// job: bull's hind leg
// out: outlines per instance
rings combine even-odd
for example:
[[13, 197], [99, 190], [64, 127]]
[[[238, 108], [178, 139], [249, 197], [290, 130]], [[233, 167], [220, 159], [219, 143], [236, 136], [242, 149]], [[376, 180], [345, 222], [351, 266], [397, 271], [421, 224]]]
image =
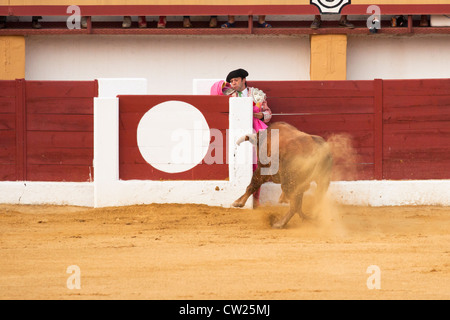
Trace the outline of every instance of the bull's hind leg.
[[333, 164], [333, 160], [331, 155], [327, 155], [321, 162], [319, 171], [316, 174], [316, 179], [317, 187], [315, 195], [315, 199], [317, 203], [320, 203], [323, 199], [325, 195], [328, 190], [330, 184], [332, 168]]
[[324, 197], [328, 190], [330, 183], [330, 177], [328, 176], [324, 177], [323, 177], [317, 180], [317, 187], [315, 192], [314, 199], [316, 204], [320, 204], [323, 201]]
[[245, 193], [232, 204], [233, 207], [243, 207], [247, 201], [249, 197], [253, 194], [260, 188], [263, 183], [268, 181], [270, 180], [270, 176], [266, 175], [261, 175], [260, 172], [260, 168], [258, 167], [254, 172], [250, 183], [247, 188]]
[[317, 187], [315, 191], [314, 198], [313, 215], [317, 217], [321, 210], [324, 203], [325, 196], [329, 188], [331, 177], [332, 161], [332, 157], [328, 157], [323, 161], [320, 173], [316, 179]]
[[297, 212], [301, 217], [305, 217], [302, 211], [303, 196], [303, 192], [297, 194], [291, 199], [290, 204], [289, 210], [286, 215], [274, 223], [272, 225], [273, 228], [283, 228]]

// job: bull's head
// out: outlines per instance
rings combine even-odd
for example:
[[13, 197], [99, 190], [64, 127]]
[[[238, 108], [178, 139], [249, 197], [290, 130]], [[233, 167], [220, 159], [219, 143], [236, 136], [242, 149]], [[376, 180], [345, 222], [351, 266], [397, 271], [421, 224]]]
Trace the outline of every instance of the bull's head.
[[277, 173], [279, 168], [279, 133], [277, 129], [271, 130], [271, 131], [272, 137], [268, 139], [267, 134], [267, 130], [263, 130], [258, 133], [244, 135], [237, 140], [235, 144], [239, 145], [243, 142], [248, 141], [257, 147], [258, 163], [261, 169], [261, 175], [273, 175]]

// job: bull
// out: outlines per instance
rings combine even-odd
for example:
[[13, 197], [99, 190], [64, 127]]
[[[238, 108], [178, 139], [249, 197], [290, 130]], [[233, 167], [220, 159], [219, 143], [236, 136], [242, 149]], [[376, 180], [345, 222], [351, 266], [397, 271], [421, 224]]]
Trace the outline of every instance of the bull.
[[[262, 184], [269, 181], [280, 184], [282, 192], [281, 198], [289, 201], [289, 211], [271, 225], [275, 228], [283, 228], [297, 212], [302, 219], [308, 218], [302, 211], [303, 195], [310, 187], [313, 180], [317, 185], [315, 193], [315, 203], [320, 203], [327, 191], [330, 183], [333, 160], [331, 150], [328, 144], [322, 137], [305, 133], [285, 122], [274, 122], [265, 131], [246, 135], [237, 140], [237, 144], [248, 140], [257, 147], [258, 165], [247, 188], [245, 193], [232, 204], [235, 207], [243, 207], [250, 196], [259, 189]], [[274, 161], [278, 161], [277, 166], [274, 166]], [[278, 139], [274, 139], [276, 132]], [[267, 159], [271, 161], [262, 161]]]

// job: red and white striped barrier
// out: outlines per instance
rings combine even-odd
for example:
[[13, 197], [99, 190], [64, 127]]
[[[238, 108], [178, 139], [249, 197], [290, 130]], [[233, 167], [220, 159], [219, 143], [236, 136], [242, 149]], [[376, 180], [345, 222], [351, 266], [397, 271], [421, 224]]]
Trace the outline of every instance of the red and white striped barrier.
[[[142, 102], [146, 112], [142, 113], [139, 103], [131, 104], [131, 115], [125, 113], [119, 123], [120, 114], [119, 105], [121, 92], [113, 92], [110, 97], [95, 98], [94, 105], [94, 206], [98, 207], [156, 203], [194, 203], [221, 206], [229, 206], [247, 186], [252, 174], [252, 145], [241, 145], [238, 153], [234, 142], [240, 136], [251, 131], [252, 121], [251, 99], [230, 98], [227, 118], [228, 128], [228, 142], [226, 160], [228, 179], [202, 180], [189, 179], [189, 174], [175, 180], [177, 174], [193, 171], [198, 166], [202, 166], [203, 170], [207, 169], [208, 164], [200, 163], [204, 157], [203, 151], [208, 150], [210, 131], [215, 128], [208, 128], [208, 123], [213, 123], [217, 114], [198, 111], [200, 107], [178, 100], [171, 100], [149, 105], [145, 104], [150, 99], [143, 96], [136, 96], [134, 100]], [[192, 144], [198, 143], [200, 148], [193, 151], [192, 158], [178, 160], [169, 157], [176, 145], [170, 146], [170, 137], [178, 131], [193, 139]], [[139, 153], [145, 161], [139, 158], [139, 154], [129, 162], [119, 163], [120, 148], [128, 148], [122, 158], [128, 157], [129, 153]], [[154, 175], [153, 181], [146, 177], [146, 171], [154, 169], [166, 180], [160, 180], [160, 176]], [[126, 87], [127, 80], [119, 80], [107, 84], [119, 87]], [[134, 139], [138, 146], [125, 146], [126, 141]], [[121, 177], [121, 166], [134, 166], [134, 169], [123, 169], [122, 175], [127, 177]], [[126, 126], [125, 132], [120, 133], [119, 126]], [[127, 96], [122, 99], [132, 101], [133, 97]], [[196, 132], [196, 123], [200, 126], [200, 132]], [[141, 90], [133, 94], [144, 94]], [[104, 85], [99, 79], [99, 86]], [[124, 103], [120, 108], [126, 108]], [[214, 162], [211, 166], [219, 165]]]

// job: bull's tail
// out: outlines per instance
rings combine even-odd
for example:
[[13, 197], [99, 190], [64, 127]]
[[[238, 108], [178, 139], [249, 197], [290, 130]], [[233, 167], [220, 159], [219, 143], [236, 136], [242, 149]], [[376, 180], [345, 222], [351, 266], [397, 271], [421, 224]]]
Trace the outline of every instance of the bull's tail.
[[236, 144], [239, 145], [243, 142], [246, 141], [248, 141], [254, 145], [257, 145], [257, 133], [253, 133], [255, 134], [248, 134], [241, 137], [236, 141]]

